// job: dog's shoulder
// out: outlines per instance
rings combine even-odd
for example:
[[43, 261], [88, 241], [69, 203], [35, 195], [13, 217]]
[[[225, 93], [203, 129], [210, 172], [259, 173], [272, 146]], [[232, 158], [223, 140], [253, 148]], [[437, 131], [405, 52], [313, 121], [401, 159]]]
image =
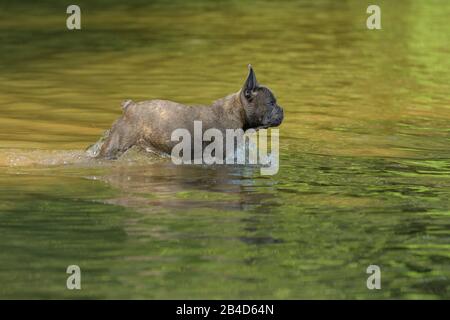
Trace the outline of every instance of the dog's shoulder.
[[156, 99], [152, 99], [154, 100], [149, 100], [141, 101], [137, 103], [136, 104], [137, 107], [146, 108], [156, 107], [161, 108], [180, 107], [188, 107], [184, 105], [173, 101], [168, 100]]

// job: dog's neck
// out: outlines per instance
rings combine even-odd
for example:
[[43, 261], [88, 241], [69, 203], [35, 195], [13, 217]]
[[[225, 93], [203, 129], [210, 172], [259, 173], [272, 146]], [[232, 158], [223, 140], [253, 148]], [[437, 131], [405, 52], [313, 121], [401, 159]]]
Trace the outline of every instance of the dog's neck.
[[220, 99], [215, 101], [212, 106], [219, 122], [223, 128], [228, 129], [236, 129], [240, 128], [244, 129], [246, 126], [246, 116], [245, 112], [244, 105], [241, 99], [241, 90], [239, 92], [232, 94]]

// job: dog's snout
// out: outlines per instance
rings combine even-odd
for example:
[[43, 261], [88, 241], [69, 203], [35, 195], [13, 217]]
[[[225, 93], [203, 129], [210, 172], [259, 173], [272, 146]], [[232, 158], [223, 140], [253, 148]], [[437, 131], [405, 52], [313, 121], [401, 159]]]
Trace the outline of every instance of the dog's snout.
[[277, 126], [281, 124], [284, 118], [284, 111], [282, 107], [278, 105], [273, 109], [270, 116], [270, 120], [271, 126]]

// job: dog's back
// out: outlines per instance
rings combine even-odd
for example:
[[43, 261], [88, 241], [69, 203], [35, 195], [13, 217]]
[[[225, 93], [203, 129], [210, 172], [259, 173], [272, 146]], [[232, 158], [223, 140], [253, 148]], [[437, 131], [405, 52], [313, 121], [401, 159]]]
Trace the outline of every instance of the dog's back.
[[142, 147], [155, 149], [169, 153], [171, 149], [177, 142], [171, 140], [171, 134], [175, 129], [183, 128], [193, 133], [195, 120], [202, 121], [204, 126], [209, 127], [216, 125], [216, 115], [213, 108], [205, 106], [189, 106], [166, 100], [151, 100], [139, 102], [135, 102], [127, 100], [122, 104], [123, 112], [122, 116], [113, 124], [109, 134], [99, 152], [98, 157], [114, 158], [119, 154], [134, 145], [139, 145]]
[[276, 102], [275, 97], [267, 87], [258, 85], [253, 68], [249, 64], [249, 73], [243, 87], [238, 91], [214, 102], [211, 107], [201, 106], [189, 106], [166, 100], [153, 100], [138, 102], [128, 100], [122, 103], [123, 114], [113, 125], [110, 131], [97, 143], [93, 149], [98, 150], [98, 157], [115, 158], [128, 149], [135, 145], [148, 149], [152, 149], [169, 153], [178, 142], [171, 140], [172, 133], [177, 129], [185, 129], [194, 137], [194, 121], [201, 121], [202, 131], [212, 128], [222, 131], [229, 129], [267, 128], [280, 125], [284, 117], [282, 108]]

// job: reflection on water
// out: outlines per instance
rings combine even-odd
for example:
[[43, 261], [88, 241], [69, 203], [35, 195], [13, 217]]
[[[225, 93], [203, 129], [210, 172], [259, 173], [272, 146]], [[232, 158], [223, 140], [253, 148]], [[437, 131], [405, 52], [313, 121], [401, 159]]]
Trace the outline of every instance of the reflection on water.
[[[449, 27], [447, 22], [450, 5], [443, 1], [379, 1], [383, 14], [381, 31], [365, 30], [366, 1], [267, 2], [263, 1], [162, 1], [119, 4], [81, 0], [83, 30], [76, 32], [65, 31], [65, 7], [59, 1], [44, 1], [38, 8], [30, 1], [0, 2], [6, 10], [0, 10], [0, 72], [2, 112], [0, 116], [0, 297], [168, 298], [449, 298], [450, 254], [449, 214], [450, 182], [450, 99]], [[272, 88], [285, 111], [285, 121], [280, 129], [280, 170], [276, 176], [260, 176], [258, 169], [239, 166], [175, 166], [168, 160], [132, 155], [115, 162], [88, 159], [82, 151], [102, 134], [121, 113], [120, 101], [165, 98], [189, 104], [206, 104], [239, 89], [245, 77], [247, 63], [252, 63], [260, 81]], [[65, 289], [65, 268], [70, 264], [81, 265], [83, 290], [76, 292]], [[382, 267], [382, 291], [366, 290], [366, 267], [372, 263]]]

